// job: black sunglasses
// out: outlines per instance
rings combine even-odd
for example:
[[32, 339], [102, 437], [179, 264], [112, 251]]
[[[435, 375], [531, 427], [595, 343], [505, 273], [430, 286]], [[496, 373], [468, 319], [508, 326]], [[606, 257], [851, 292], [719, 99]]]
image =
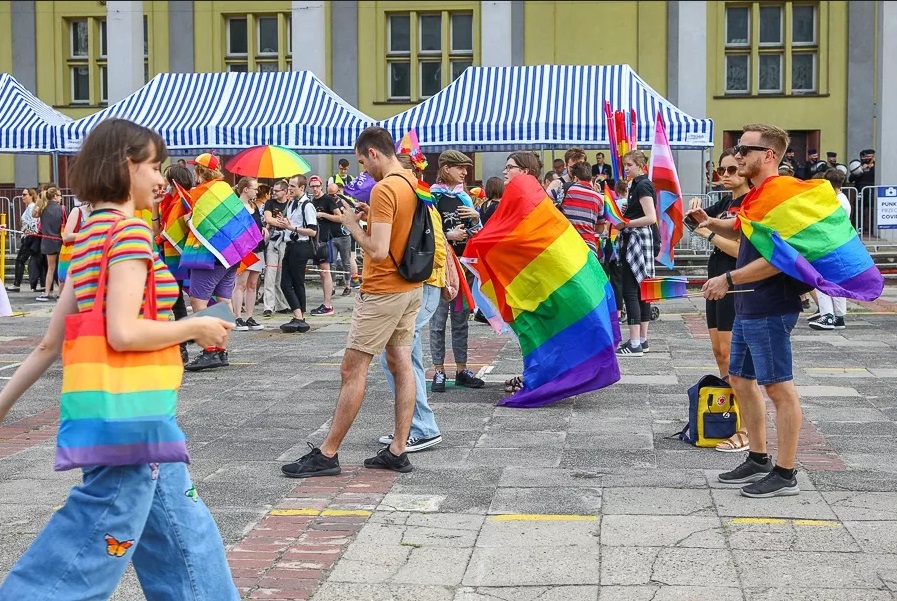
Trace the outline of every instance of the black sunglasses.
[[727, 167], [720, 167], [716, 170], [718, 175], [722, 176], [726, 174], [733, 175], [737, 173], [737, 166], [729, 166]]
[[767, 147], [748, 145], [738, 145], [733, 148], [736, 154], [739, 154], [743, 156], [747, 156], [751, 151], [759, 151], [764, 152], [771, 149]]

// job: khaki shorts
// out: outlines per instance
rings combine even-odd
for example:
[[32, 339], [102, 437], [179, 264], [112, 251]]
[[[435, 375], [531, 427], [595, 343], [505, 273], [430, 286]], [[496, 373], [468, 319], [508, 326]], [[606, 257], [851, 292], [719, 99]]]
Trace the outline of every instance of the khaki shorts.
[[360, 292], [356, 294], [351, 327], [348, 336], [347, 347], [370, 355], [377, 355], [383, 351], [386, 346], [411, 346], [413, 340], [416, 318], [421, 305], [422, 287], [407, 292], [390, 294], [373, 294]]

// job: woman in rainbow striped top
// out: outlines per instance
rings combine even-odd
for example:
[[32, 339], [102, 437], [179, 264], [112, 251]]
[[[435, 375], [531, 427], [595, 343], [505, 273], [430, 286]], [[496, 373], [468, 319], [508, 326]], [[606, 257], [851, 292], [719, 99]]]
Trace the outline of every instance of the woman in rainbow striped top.
[[132, 561], [147, 599], [239, 599], [226, 561], [223, 543], [212, 516], [197, 495], [188, 472], [185, 438], [175, 422], [176, 395], [183, 373], [177, 344], [193, 338], [202, 345], [223, 345], [233, 324], [210, 317], [168, 321], [178, 289], [173, 277], [152, 248], [152, 231], [134, 212], [152, 208], [154, 187], [164, 184], [159, 165], [168, 157], [165, 143], [157, 133], [123, 119], [102, 121], [85, 140], [69, 172], [70, 184], [81, 199], [94, 208], [75, 241], [68, 285], [64, 287], [42, 342], [21, 365], [0, 395], [0, 420], [13, 404], [63, 354], [63, 389], [60, 428], [57, 443], [56, 469], [83, 468], [83, 479], [13, 568], [0, 588], [2, 599], [105, 599], [111, 596], [128, 564]]

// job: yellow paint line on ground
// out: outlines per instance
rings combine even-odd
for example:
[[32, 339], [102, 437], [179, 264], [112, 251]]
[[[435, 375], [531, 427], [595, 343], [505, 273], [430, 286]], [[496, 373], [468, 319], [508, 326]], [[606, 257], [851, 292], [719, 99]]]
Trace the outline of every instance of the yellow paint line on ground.
[[368, 510], [332, 510], [328, 509], [321, 512], [321, 516], [359, 516], [368, 517], [372, 515], [372, 511]]
[[317, 516], [321, 513], [320, 510], [314, 509], [274, 509], [269, 512], [269, 515], [282, 516]]
[[552, 514], [509, 514], [505, 515], [495, 515], [488, 518], [491, 521], [598, 521], [598, 516], [574, 515]]
[[733, 518], [731, 521], [732, 524], [774, 524], [779, 525], [787, 523], [787, 520], [778, 518], [758, 518], [747, 517], [743, 518]]
[[793, 520], [793, 524], [797, 526], [807, 526], [830, 527], [841, 527], [842, 525], [840, 522], [827, 520], [798, 519], [797, 519]]

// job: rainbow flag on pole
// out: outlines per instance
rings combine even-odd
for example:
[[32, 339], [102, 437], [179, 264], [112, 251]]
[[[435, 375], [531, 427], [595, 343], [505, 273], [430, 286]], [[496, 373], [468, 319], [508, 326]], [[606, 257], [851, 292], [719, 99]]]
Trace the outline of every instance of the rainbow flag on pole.
[[737, 216], [743, 233], [765, 259], [784, 273], [831, 296], [866, 301], [876, 300], [883, 291], [884, 279], [859, 237], [848, 216], [839, 203], [833, 189], [827, 180], [816, 179], [803, 181], [789, 176], [773, 176], [752, 190], [744, 200]]
[[625, 218], [620, 210], [612, 192], [606, 182], [604, 182], [603, 196], [604, 202], [604, 211], [605, 219], [614, 225], [618, 225], [629, 222], [629, 219]]
[[524, 360], [524, 389], [498, 403], [513, 407], [536, 407], [608, 386], [619, 380], [620, 375], [615, 352], [620, 336], [613, 291], [597, 259], [570, 223], [554, 206], [534, 176], [522, 175], [513, 179], [507, 187], [497, 211], [482, 230], [468, 242], [464, 256], [482, 280], [479, 290], [497, 310], [500, 317], [517, 334]]
[[657, 215], [662, 247], [656, 259], [668, 268], [674, 268], [674, 248], [683, 235], [684, 207], [680, 185], [668, 138], [665, 129], [661, 113], [658, 111], [656, 118], [654, 139], [652, 145], [648, 178], [652, 181], [657, 193]]
[[640, 297], [643, 302], [656, 302], [656, 301], [687, 297], [687, 278], [683, 276], [671, 276], [665, 277], [645, 278], [640, 284]]

